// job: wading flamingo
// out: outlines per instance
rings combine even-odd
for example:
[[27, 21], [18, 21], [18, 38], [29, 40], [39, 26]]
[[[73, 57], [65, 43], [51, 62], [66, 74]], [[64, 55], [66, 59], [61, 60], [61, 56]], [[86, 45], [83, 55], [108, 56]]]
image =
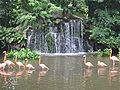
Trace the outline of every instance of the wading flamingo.
[[90, 62], [86, 62], [86, 55], [83, 55], [84, 59], [84, 62], [85, 66], [89, 67], [87, 68], [94, 67], [94, 65]]
[[35, 69], [35, 68], [32, 64], [28, 64], [28, 59], [25, 59], [25, 67], [26, 67], [30, 70], [31, 69]]
[[116, 61], [120, 62], [120, 61], [116, 56], [112, 56], [112, 49], [110, 47], [110, 57], [109, 55], [110, 58], [113, 62], [113, 68], [115, 65], [115, 61]]
[[43, 69], [41, 70], [45, 69], [49, 70], [49, 69], [45, 64], [41, 64], [41, 57], [39, 55], [38, 60], [38, 62], [39, 66]]
[[21, 66], [22, 67], [26, 68], [25, 67], [24, 63], [23, 65], [22, 62], [18, 62], [18, 59], [16, 54], [15, 61], [15, 63], [18, 67], [19, 65], [19, 70]]
[[98, 64], [96, 64], [100, 67], [106, 67], [107, 65], [103, 62], [98, 61]]
[[6, 55], [7, 55], [6, 51], [3, 51], [4, 55], [4, 63], [6, 63], [6, 65], [11, 66], [15, 65], [12, 61], [8, 60], [7, 61]]

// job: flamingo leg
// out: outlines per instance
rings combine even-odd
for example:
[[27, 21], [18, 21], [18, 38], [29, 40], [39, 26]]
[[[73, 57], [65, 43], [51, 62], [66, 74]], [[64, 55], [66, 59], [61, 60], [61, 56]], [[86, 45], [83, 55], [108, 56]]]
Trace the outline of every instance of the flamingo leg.
[[113, 70], [115, 66], [115, 61], [113, 59]]

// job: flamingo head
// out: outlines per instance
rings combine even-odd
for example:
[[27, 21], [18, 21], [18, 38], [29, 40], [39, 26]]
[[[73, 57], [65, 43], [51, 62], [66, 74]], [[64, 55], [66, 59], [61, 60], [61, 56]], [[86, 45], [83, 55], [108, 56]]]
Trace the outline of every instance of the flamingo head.
[[6, 53], [6, 51], [3, 51], [3, 53]]
[[86, 56], [87, 55], [83, 55], [84, 59]]
[[28, 63], [28, 59], [26, 58], [25, 60], [26, 64], [25, 62], [26, 66]]
[[4, 54], [7, 55], [9, 55], [5, 52], [7, 51], [3, 51]]
[[111, 47], [110, 49], [109, 49], [111, 53], [112, 51]]

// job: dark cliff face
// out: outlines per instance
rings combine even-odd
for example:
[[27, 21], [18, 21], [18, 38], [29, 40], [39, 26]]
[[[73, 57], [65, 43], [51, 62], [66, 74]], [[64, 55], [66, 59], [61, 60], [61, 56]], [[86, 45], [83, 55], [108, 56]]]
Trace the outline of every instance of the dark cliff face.
[[36, 30], [38, 31], [32, 30], [28, 30], [27, 43], [27, 47], [33, 50], [35, 50], [42, 53], [70, 53], [87, 52], [88, 50], [92, 50], [91, 44], [90, 46], [87, 40], [84, 36], [83, 32], [84, 28], [82, 20], [78, 19], [73, 19], [75, 20], [70, 20], [66, 22], [62, 22], [58, 25], [56, 27], [56, 25], [49, 27], [48, 31], [46, 34], [44, 30]]

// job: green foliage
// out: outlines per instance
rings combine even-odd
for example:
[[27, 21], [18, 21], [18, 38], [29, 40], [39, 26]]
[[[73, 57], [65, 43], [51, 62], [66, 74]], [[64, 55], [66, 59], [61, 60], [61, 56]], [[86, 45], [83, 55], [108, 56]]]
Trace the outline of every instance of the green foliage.
[[100, 48], [98, 51], [98, 56], [97, 54], [98, 57], [107, 56], [109, 55], [110, 51], [108, 48], [104, 49], [103, 52]]
[[37, 59], [39, 55], [40, 54], [38, 54], [34, 51], [29, 50], [31, 49], [26, 49], [22, 48], [20, 51], [16, 50], [12, 50], [8, 51], [8, 57], [11, 58], [15, 57], [16, 54], [18, 57], [18, 58], [23, 59], [27, 58], [32, 59]]
[[[119, 3], [115, 1], [113, 1], [107, 0], [109, 1], [104, 1], [101, 3], [99, 2], [95, 3], [99, 5], [95, 7], [94, 8], [93, 12], [92, 9], [90, 13], [92, 13], [90, 18], [90, 22], [94, 25], [94, 27], [91, 31], [90, 39], [94, 39], [98, 41], [98, 43], [100, 43], [105, 45], [109, 47], [110, 48], [116, 48], [120, 47], [120, 29], [119, 31], [120, 25], [120, 18], [119, 13], [120, 15], [119, 11], [120, 12], [118, 8], [118, 7], [113, 6], [112, 9], [110, 6], [113, 2], [115, 5]], [[102, 6], [106, 5], [105, 4], [109, 7], [100, 7]], [[97, 1], [99, 0], [95, 0]], [[92, 4], [94, 4], [93, 2]]]
[[17, 8], [18, 9], [14, 9], [14, 13], [15, 12], [17, 16], [16, 17], [16, 24], [18, 24], [24, 29], [28, 27], [26, 26], [30, 26], [29, 25], [33, 27], [35, 29], [40, 29], [42, 27], [47, 25], [52, 22], [51, 19], [53, 16], [52, 14], [55, 13], [56, 13], [56, 14], [61, 12], [63, 10], [59, 7], [58, 7], [51, 3], [46, 0], [36, 1], [38, 0], [28, 0], [27, 5], [26, 2], [20, 0], [18, 3]]
[[118, 55], [120, 59], [120, 47], [119, 49], [119, 52]]
[[101, 28], [97, 27], [95, 28], [91, 31], [92, 35], [91, 33], [90, 38], [92, 38], [98, 40], [98, 43], [101, 43], [108, 46], [110, 48], [111, 47], [115, 48], [116, 46], [118, 48], [120, 46], [119, 42], [120, 44], [120, 35], [116, 36], [115, 37], [115, 32], [113, 31], [109, 28]]
[[[6, 46], [6, 45], [10, 45], [14, 43], [20, 43], [22, 47], [23, 46], [25, 45], [24, 41], [25, 39], [21, 32], [23, 32], [28, 26], [32, 26], [32, 28], [37, 30], [38, 29], [45, 28], [45, 32], [47, 31], [46, 26], [54, 22], [55, 22], [59, 23], [60, 22], [54, 19], [55, 18], [59, 17], [74, 16], [72, 17], [77, 16], [87, 18], [88, 16], [90, 20], [90, 24], [91, 24], [95, 27], [91, 30], [91, 34], [90, 38], [93, 39], [97, 40], [99, 44], [100, 43], [103, 44], [109, 47], [115, 48], [119, 48], [120, 46], [120, 29], [119, 31], [120, 25], [120, 0], [1, 0], [0, 3], [0, 25], [3, 27], [0, 27], [0, 47], [2, 48]], [[48, 43], [51, 44], [52, 39], [50, 39]], [[14, 28], [17, 27], [17, 29]], [[14, 31], [18, 30], [17, 31], [17, 32]]]
[[85, 1], [87, 0], [50, 0], [52, 3], [58, 6], [60, 6], [63, 10], [63, 16], [65, 13], [65, 16], [70, 14], [85, 18], [87, 18], [88, 8]]
[[21, 34], [17, 32], [14, 28], [9, 28], [1, 27], [0, 25], [0, 43], [1, 41], [0, 45], [2, 48], [6, 46], [6, 45], [9, 46], [7, 45], [12, 45], [14, 43], [20, 44], [21, 48], [23, 46], [25, 46], [25, 37]]

